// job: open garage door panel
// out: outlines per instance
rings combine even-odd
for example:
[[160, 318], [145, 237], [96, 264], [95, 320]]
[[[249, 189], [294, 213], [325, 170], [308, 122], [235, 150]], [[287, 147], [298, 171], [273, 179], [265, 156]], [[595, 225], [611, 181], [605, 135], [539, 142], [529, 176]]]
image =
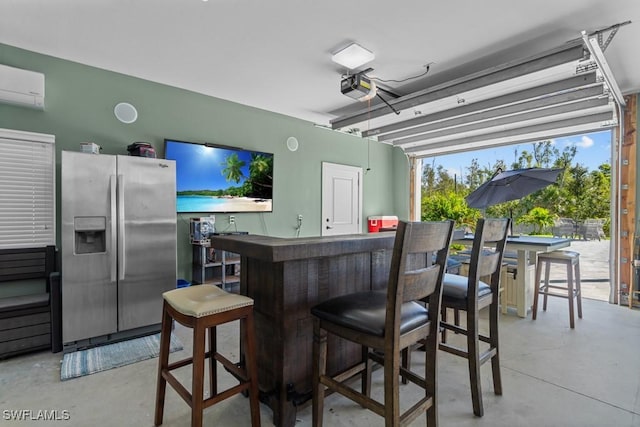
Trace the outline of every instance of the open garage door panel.
[[374, 137], [379, 141], [399, 146], [411, 157], [421, 158], [440, 154], [480, 149], [611, 129], [618, 125], [618, 105], [624, 102], [605, 62], [597, 36], [594, 43], [586, 36], [560, 47], [526, 59], [505, 64], [389, 101], [391, 107], [382, 103], [332, 121], [332, 128], [360, 132], [363, 137]]

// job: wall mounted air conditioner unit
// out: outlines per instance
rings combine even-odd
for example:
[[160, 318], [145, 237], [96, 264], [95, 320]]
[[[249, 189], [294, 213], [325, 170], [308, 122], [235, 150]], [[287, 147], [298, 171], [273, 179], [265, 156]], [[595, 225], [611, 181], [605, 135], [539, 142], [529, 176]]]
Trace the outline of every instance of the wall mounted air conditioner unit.
[[39, 109], [44, 109], [45, 81], [44, 74], [40, 73], [12, 67], [0, 64], [0, 102]]

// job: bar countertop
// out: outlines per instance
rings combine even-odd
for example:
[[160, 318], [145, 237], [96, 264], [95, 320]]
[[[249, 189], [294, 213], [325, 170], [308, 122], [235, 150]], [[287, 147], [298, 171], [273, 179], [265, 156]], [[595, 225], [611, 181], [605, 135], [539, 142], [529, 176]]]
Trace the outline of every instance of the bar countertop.
[[236, 253], [246, 256], [272, 262], [279, 262], [326, 257], [352, 253], [369, 252], [378, 250], [393, 249], [395, 237], [395, 231], [386, 232], [331, 236], [294, 238], [283, 238], [258, 235], [219, 235], [211, 236], [211, 247]]

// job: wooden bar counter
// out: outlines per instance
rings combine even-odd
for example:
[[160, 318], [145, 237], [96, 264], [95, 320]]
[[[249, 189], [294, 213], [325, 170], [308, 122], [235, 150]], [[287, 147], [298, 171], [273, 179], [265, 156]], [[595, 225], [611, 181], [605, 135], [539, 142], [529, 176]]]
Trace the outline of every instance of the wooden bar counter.
[[[259, 380], [261, 400], [272, 408], [274, 415], [274, 424], [279, 427], [291, 427], [295, 425], [296, 407], [311, 398], [312, 382], [312, 353], [313, 325], [310, 308], [324, 300], [349, 293], [372, 289], [386, 289], [395, 232], [303, 238], [278, 238], [255, 235], [212, 236], [211, 247], [241, 254], [240, 293], [254, 299], [258, 353]], [[359, 347], [330, 336], [327, 367], [330, 373], [338, 372], [360, 360], [361, 356]]]

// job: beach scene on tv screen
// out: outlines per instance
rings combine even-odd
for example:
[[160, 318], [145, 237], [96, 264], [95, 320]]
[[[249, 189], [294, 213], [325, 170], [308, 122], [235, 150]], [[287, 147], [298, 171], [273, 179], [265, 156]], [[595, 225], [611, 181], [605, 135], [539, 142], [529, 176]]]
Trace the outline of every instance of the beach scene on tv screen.
[[261, 212], [272, 211], [273, 169], [273, 154], [231, 149], [194, 144], [167, 141], [165, 158], [176, 160], [177, 212]]

